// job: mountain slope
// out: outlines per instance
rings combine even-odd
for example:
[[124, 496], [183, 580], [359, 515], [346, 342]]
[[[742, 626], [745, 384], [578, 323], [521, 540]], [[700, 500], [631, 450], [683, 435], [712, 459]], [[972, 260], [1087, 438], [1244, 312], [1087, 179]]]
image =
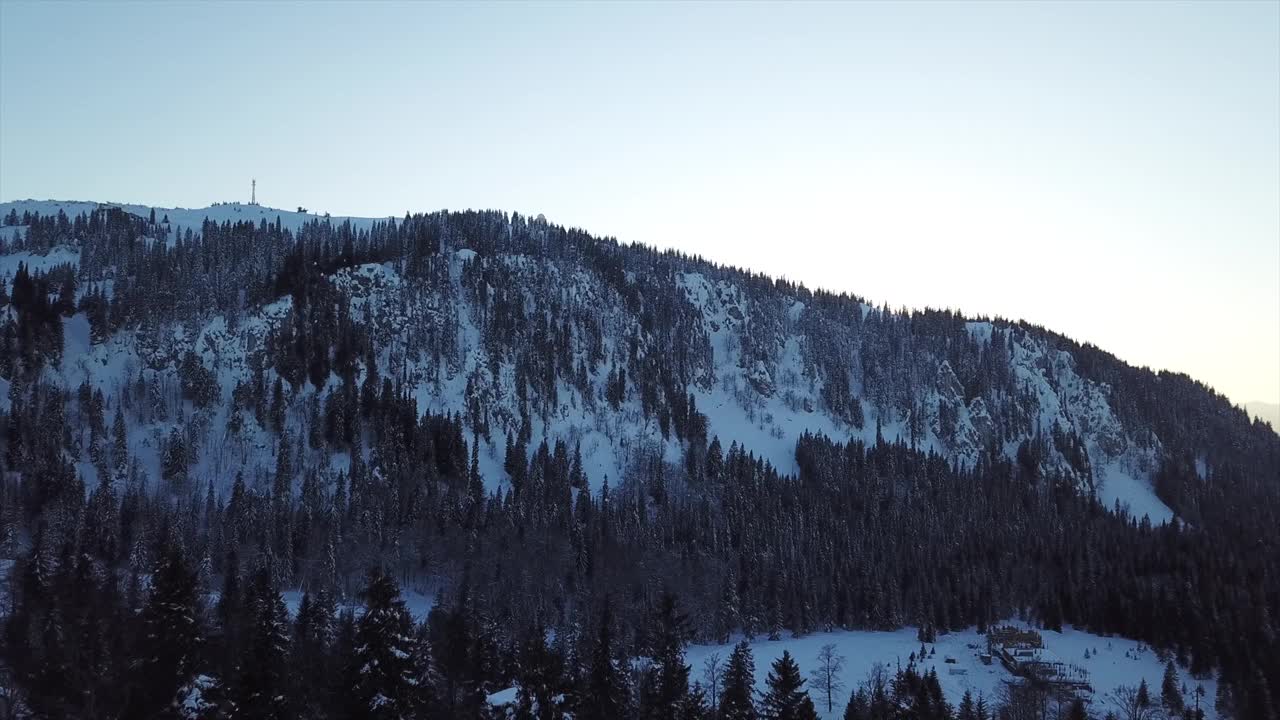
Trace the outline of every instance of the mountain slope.
[[[564, 662], [591, 657], [597, 624], [616, 631], [631, 658], [651, 651], [650, 616], [668, 593], [687, 609], [692, 640], [917, 625], [929, 635], [1014, 617], [1131, 637], [1175, 653], [1195, 674], [1222, 673], [1223, 707], [1268, 713], [1280, 649], [1270, 621], [1280, 610], [1280, 436], [1192, 378], [1130, 366], [1101, 350], [1027, 324], [934, 310], [894, 311], [864, 301], [493, 210], [337, 221], [242, 205], [199, 211], [12, 203], [0, 206], [0, 309], [0, 560], [14, 559], [13, 658], [63, 652], [35, 630], [76, 598], [93, 597], [118, 614], [137, 613], [147, 592], [121, 581], [189, 568], [201, 593], [234, 599], [251, 572], [260, 595], [274, 587], [354, 595], [371, 567], [383, 568], [415, 593], [438, 596], [430, 639], [484, 657], [551, 629]], [[497, 665], [452, 669], [448, 687], [508, 688], [519, 669]], [[191, 610], [218, 633], [234, 631], [236, 620], [224, 613]]]
[[[355, 321], [370, 324], [380, 361], [412, 385], [421, 410], [469, 413], [470, 429], [482, 428], [486, 442], [482, 459], [492, 469], [527, 416], [533, 436], [580, 443], [593, 487], [621, 476], [639, 453], [677, 459], [680, 442], [661, 427], [671, 408], [672, 384], [681, 385], [708, 419], [710, 434], [748, 447], [784, 472], [794, 472], [794, 443], [805, 431], [872, 441], [879, 432], [971, 466], [992, 447], [1012, 459], [1022, 444], [1035, 445], [1041, 467], [1112, 505], [1119, 502], [1160, 523], [1174, 514], [1152, 490], [1162, 439], [1139, 423], [1121, 420], [1111, 403], [1112, 387], [1079, 372], [1072, 352], [1037, 330], [1003, 322], [969, 321], [945, 311], [900, 315], [851, 298], [824, 295], [696, 261], [618, 248], [618, 255], [640, 259], [640, 265], [610, 279], [611, 267], [577, 268], [573, 259], [475, 247], [464, 238], [449, 238], [429, 289], [404, 276], [402, 263], [369, 263], [342, 269], [327, 278]], [[289, 299], [265, 297], [262, 304], [234, 310], [249, 322], [227, 322], [232, 312], [194, 312], [182, 318], [180, 330], [149, 329], [150, 337], [118, 336], [89, 347], [72, 342], [62, 365], [69, 387], [86, 378], [106, 392], [125, 369], [173, 367], [189, 348], [217, 368], [222, 398], [249, 375], [248, 355], [287, 314]], [[556, 368], [540, 369], [547, 381], [527, 384], [531, 397], [520, 399], [515, 386], [527, 348], [511, 342], [493, 352], [491, 307], [496, 301], [524, 320], [555, 318], [568, 356]], [[187, 231], [199, 233], [206, 217], [215, 222], [275, 223], [295, 232], [316, 217], [230, 203], [201, 210], [156, 209], [156, 231], [171, 243]], [[610, 369], [631, 367], [667, 385], [656, 399], [627, 392], [620, 403], [603, 402]], [[262, 460], [238, 442], [231, 461], [201, 455], [192, 476], [224, 481], [233, 464], [250, 467]], [[35, 268], [79, 259], [74, 242], [40, 253], [8, 253], [3, 272], [11, 276], [20, 260]], [[93, 203], [20, 202], [0, 205], [0, 214], [92, 211]], [[109, 293], [115, 268], [80, 267], [81, 292], [100, 283]], [[684, 356], [676, 374], [650, 367], [672, 346]], [[424, 340], [444, 335], [445, 357], [421, 353]], [[351, 230], [369, 229], [379, 220], [351, 219]], [[546, 226], [522, 221], [526, 234], [546, 233]], [[142, 218], [151, 208], [120, 206]], [[316, 390], [303, 385], [295, 401]], [[488, 473], [491, 488], [502, 476]], [[521, 413], [521, 401], [537, 411]]]

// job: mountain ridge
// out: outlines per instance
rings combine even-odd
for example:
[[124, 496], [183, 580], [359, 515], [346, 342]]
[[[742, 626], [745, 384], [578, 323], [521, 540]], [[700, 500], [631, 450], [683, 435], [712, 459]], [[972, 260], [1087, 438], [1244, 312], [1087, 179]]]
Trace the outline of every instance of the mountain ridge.
[[[50, 214], [60, 210], [72, 215], [113, 206], [140, 218], [145, 218], [152, 209], [161, 216], [172, 215], [171, 225], [198, 229], [205, 219], [216, 222], [273, 221], [279, 216], [284, 226], [295, 232], [306, 223], [327, 221], [337, 224], [348, 222], [363, 230], [379, 222], [396, 221], [415, 212], [407, 211], [401, 215], [374, 216], [368, 215], [335, 215], [305, 211], [300, 212], [260, 204], [226, 201], [200, 207], [167, 207], [141, 203], [28, 199], [0, 202], [0, 216], [17, 209]], [[838, 296], [843, 295], [856, 299], [867, 307], [902, 313], [942, 311], [955, 314], [975, 322], [995, 322], [1007, 325], [1039, 328], [1076, 345], [1098, 349], [1113, 355], [1115, 359], [1139, 370], [1184, 376], [1203, 385], [1215, 394], [1227, 397], [1207, 383], [1196, 379], [1186, 372], [1140, 364], [1132, 364], [1095, 343], [1055, 331], [1043, 324], [1030, 319], [983, 313], [970, 313], [959, 307], [905, 306], [892, 307], [886, 303], [876, 303], [852, 291], [815, 286], [810, 290]], [[765, 271], [701, 256], [689, 256], [695, 260], [708, 262], [713, 265], [748, 275], [768, 275]], [[1251, 407], [1258, 406], [1266, 413], [1275, 413], [1276, 404], [1257, 400], [1241, 401], [1225, 398], [1234, 406], [1252, 414]], [[636, 241], [623, 242], [611, 236], [599, 236], [604, 240], [611, 240], [625, 247], [633, 247], [655, 252], [669, 252], [655, 246]], [[776, 277], [778, 281], [806, 287], [805, 281]], [[432, 212], [480, 212], [475, 210], [451, 211], [447, 207]], [[570, 229], [588, 233], [590, 229], [566, 226]], [[1272, 414], [1264, 414], [1264, 419], [1272, 419]]]
[[[711, 344], [712, 362], [694, 382], [696, 398], [711, 416], [711, 432], [752, 447], [785, 472], [795, 471], [790, 449], [803, 431], [817, 431], [836, 436], [856, 435], [869, 442], [875, 437], [860, 408], [841, 418], [838, 406], [828, 403], [825, 416], [812, 410], [825, 401], [811, 387], [818, 378], [802, 369], [804, 349], [787, 339], [750, 363], [741, 356], [742, 328], [751, 323], [741, 306], [747, 303], [735, 281], [711, 281], [699, 272], [687, 272], [677, 277], [675, 285], [700, 312], [702, 329]], [[1056, 470], [1076, 474], [1075, 483], [1097, 490], [1105, 505], [1125, 501], [1162, 522], [1173, 514], [1149, 489], [1156, 461], [1152, 451], [1130, 447], [1105, 400], [1106, 388], [1077, 377], [1070, 354], [1052, 351], [1045, 343], [1026, 340], [1026, 346], [1010, 340], [1017, 379], [1037, 395], [1038, 416], [1033, 420], [1038, 431], [1081, 425], [1091, 456], [1104, 458], [1097, 473], [1070, 465], [1057, 447]], [[891, 439], [906, 434], [956, 461], [972, 465], [991, 436], [991, 421], [983, 397], [963, 398], [958, 377], [946, 359], [937, 365], [936, 392], [917, 398], [919, 406], [882, 410], [884, 403], [875, 403], [870, 414]], [[159, 224], [168, 219], [177, 234], [199, 221], [277, 223], [294, 230], [312, 222], [348, 223], [360, 230], [382, 221], [370, 218], [326, 218], [251, 205], [229, 204], [191, 210], [129, 206], [121, 208], [142, 220], [154, 209]], [[335, 273], [334, 283], [351, 298], [353, 310], [404, 282], [391, 267], [366, 265]], [[597, 487], [611, 474], [617, 480], [627, 461], [598, 436], [586, 452], [593, 482]], [[54, 203], [0, 205], [0, 214], [17, 211], [97, 212], [110, 204]], [[420, 407], [459, 410], [458, 389], [442, 393], [437, 385], [435, 394], [419, 393]], [[965, 329], [976, 339], [988, 342], [999, 321], [966, 321]], [[798, 328], [805, 311], [805, 303], [795, 297], [781, 322]], [[211, 327], [192, 340], [197, 344], [230, 340]], [[886, 312], [850, 295], [864, 319]], [[567, 428], [570, 435], [592, 439], [597, 433], [580, 422]], [[511, 419], [517, 411], [507, 404], [505, 438], [517, 431]], [[495, 467], [499, 449], [497, 443], [487, 448], [488, 466]], [[743, 411], [754, 421], [757, 410], [763, 422], [743, 423], [732, 416]], [[668, 442], [662, 456], [674, 461], [679, 449]], [[394, 345], [393, 333], [383, 331], [377, 338], [386, 345]], [[1061, 378], [1062, 391], [1045, 383], [1050, 374]], [[243, 346], [264, 339], [242, 334], [237, 341]], [[835, 391], [860, 405], [867, 388], [858, 395]], [[773, 374], [787, 374], [786, 388], [777, 388]], [[170, 346], [168, 362], [173, 363], [182, 350]], [[449, 273], [456, 283], [462, 270], [454, 266]], [[636, 445], [654, 436], [635, 433]], [[460, 349], [464, 354], [475, 350], [474, 343]], [[739, 375], [730, 386], [726, 374]], [[1011, 456], [1016, 448], [1006, 446], [1005, 453]], [[580, 290], [590, 284], [578, 278]]]
[[[877, 432], [942, 453], [953, 461], [972, 466], [999, 434], [1000, 451], [1012, 459], [1022, 443], [1040, 442], [1044, 465], [1110, 506], [1120, 501], [1161, 523], [1175, 514], [1154, 490], [1160, 447], [1121, 424], [1109, 402], [1110, 385], [1078, 374], [1075, 353], [1095, 351], [1131, 369], [1112, 355], [1023, 321], [971, 320], [951, 311], [878, 309], [855, 295], [818, 290], [690, 257], [691, 267], [672, 276], [669, 291], [682, 295], [703, 343], [692, 350], [706, 357], [690, 366], [689, 395], [708, 416], [711, 434], [749, 446], [784, 472], [795, 472], [793, 445], [805, 431], [873, 441]], [[473, 417], [471, 430], [486, 428], [485, 466], [496, 476], [505, 442], [521, 430], [512, 367], [493, 372], [492, 362], [483, 362], [477, 309], [472, 305], [441, 321], [452, 329], [459, 367], [424, 383], [430, 368], [412, 360], [394, 364], [413, 381], [420, 409], [460, 412], [477, 398], [463, 399], [464, 393], [500, 398], [484, 417]], [[611, 475], [615, 483], [640, 449], [677, 462], [681, 447], [661, 427], [619, 432], [621, 414], [638, 420], [645, 410], [616, 403], [600, 412], [607, 376], [601, 355], [589, 381], [568, 392], [568, 403], [544, 409], [539, 436], [587, 440], [586, 461], [592, 484], [598, 488]], [[0, 204], [0, 213], [94, 213], [117, 206], [144, 223], [154, 211], [159, 232], [197, 236], [204, 222], [265, 224], [295, 232], [310, 224], [345, 225], [358, 234], [398, 219], [338, 218], [232, 203], [191, 210], [130, 205], [26, 201]], [[951, 324], [975, 345], [965, 358], [944, 358], [909, 370], [908, 388], [885, 392], [873, 378], [884, 369], [840, 355], [866, 350], [856, 332], [869, 319], [874, 324], [885, 318]], [[330, 279], [357, 319], [368, 322], [381, 349], [398, 346], [394, 326], [411, 318], [386, 309], [403, 303], [407, 283], [393, 263], [367, 263], [337, 270]], [[200, 345], [204, 363], [239, 362], [239, 370], [219, 380], [224, 397], [247, 372], [246, 360], [208, 349], [224, 343], [246, 348], [266, 341], [266, 329], [288, 311], [275, 300], [262, 306], [269, 316], [239, 327], [234, 338], [212, 323], [185, 342], [153, 337], [145, 363], [154, 368], [175, 367], [183, 351]], [[599, 291], [599, 277], [529, 265], [527, 256], [500, 253], [491, 260], [546, 293], [565, 286], [614, 308], [626, 302], [622, 294]], [[1012, 374], [998, 394], [1006, 401], [1005, 421], [993, 422], [988, 405], [998, 400], [962, 386], [951, 361], [980, 364], [983, 344]], [[459, 246], [445, 274], [460, 298], [464, 266], [476, 264], [476, 250]], [[855, 309], [853, 313], [810, 320], [813, 298]], [[746, 286], [785, 288], [764, 312], [750, 312], [758, 303]], [[629, 254], [668, 256], [646, 246], [605, 241]], [[90, 354], [119, 354], [120, 348], [105, 349], [79, 343]], [[616, 355], [624, 337], [602, 338]], [[762, 326], [769, 339], [752, 347], [754, 333]], [[813, 348], [833, 336], [841, 338], [832, 348]], [[1068, 437], [1036, 440], [1060, 428]], [[991, 349], [993, 330], [1005, 347]], [[93, 376], [100, 385], [111, 380], [88, 372], [80, 380]], [[151, 473], [158, 474], [159, 451], [157, 447]], [[361, 315], [373, 303], [382, 303], [378, 311]], [[253, 453], [241, 452], [247, 467]], [[560, 426], [547, 412], [564, 417]], [[591, 417], [583, 423], [569, 415]], [[613, 322], [626, 323], [625, 312]], [[497, 426], [499, 438], [486, 431]]]

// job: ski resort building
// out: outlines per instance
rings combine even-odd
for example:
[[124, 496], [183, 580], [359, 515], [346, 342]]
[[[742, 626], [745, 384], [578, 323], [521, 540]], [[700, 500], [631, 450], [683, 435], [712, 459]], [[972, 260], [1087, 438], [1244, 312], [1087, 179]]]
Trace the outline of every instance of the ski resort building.
[[1089, 673], [1081, 667], [1060, 661], [1046, 650], [1041, 635], [1037, 631], [1001, 625], [988, 631], [988, 650], [992, 657], [998, 659], [1011, 674], [1044, 684], [1053, 688], [1079, 694], [1092, 693], [1092, 687], [1089, 681]]

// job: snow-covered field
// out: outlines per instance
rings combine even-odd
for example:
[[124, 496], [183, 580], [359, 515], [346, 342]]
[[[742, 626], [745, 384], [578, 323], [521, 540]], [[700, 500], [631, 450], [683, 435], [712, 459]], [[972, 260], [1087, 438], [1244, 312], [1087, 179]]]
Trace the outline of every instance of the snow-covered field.
[[[825, 645], [835, 645], [837, 655], [843, 658], [843, 669], [838, 675], [841, 687], [834, 698], [830, 713], [813, 680], [805, 683], [823, 720], [841, 719], [850, 694], [867, 680], [874, 666], [882, 665], [890, 680], [898, 668], [905, 668], [916, 654], [916, 668], [923, 672], [934, 670], [949, 702], [955, 707], [967, 691], [976, 700], [982, 697], [990, 708], [1000, 704], [1005, 683], [1016, 679], [997, 660], [987, 666], [979, 657], [987, 651], [987, 638], [973, 629], [939, 636], [936, 643], [925, 644], [925, 658], [919, 659], [922, 644], [917, 638], [917, 629], [909, 627], [894, 631], [843, 631], [813, 634], [798, 638], [788, 637], [777, 641], [757, 640], [750, 643], [755, 663], [756, 690], [763, 695], [772, 663], [786, 651], [791, 653], [806, 677], [819, 666], [819, 654]], [[1145, 680], [1153, 697], [1158, 698], [1166, 664], [1150, 648], [1133, 640], [1095, 635], [1068, 627], [1061, 633], [1041, 632], [1045, 646], [1038, 659], [1077, 666], [1087, 672], [1092, 691], [1084, 696], [1091, 714], [1101, 717], [1114, 708], [1111, 695], [1121, 686], [1136, 687]], [[711, 659], [718, 658], [719, 671], [723, 673], [734, 644], [720, 645], [694, 645], [687, 648], [685, 661], [691, 666], [690, 681], [699, 681], [707, 688], [706, 670]], [[1216, 678], [1194, 678], [1183, 668], [1177, 668], [1186, 704], [1193, 706], [1198, 685], [1205, 689], [1200, 706], [1211, 720], [1218, 718], [1213, 706], [1217, 685]], [[490, 704], [499, 706], [516, 701], [517, 688], [507, 688], [489, 696]], [[1005, 623], [1026, 628], [1020, 622]]]
[[[845, 688], [834, 712], [828, 715], [814, 688], [809, 687], [822, 718], [841, 718], [850, 692], [865, 680], [874, 664], [883, 664], [891, 676], [899, 666], [906, 667], [912, 653], [919, 653], [921, 645], [914, 627], [893, 631], [847, 631], [819, 633], [776, 641], [758, 640], [751, 644], [755, 661], [757, 688], [763, 693], [771, 664], [786, 650], [793, 655], [805, 675], [818, 666], [818, 654], [824, 645], [834, 644], [846, 660], [840, 677]], [[1137, 686], [1143, 679], [1158, 698], [1165, 665], [1150, 648], [1133, 640], [1100, 636], [1067, 627], [1062, 633], [1042, 631], [1045, 647], [1042, 660], [1075, 665], [1087, 670], [1093, 689], [1091, 711], [1103, 716], [1110, 707], [1109, 695], [1119, 686]], [[999, 701], [1001, 685], [1014, 677], [997, 661], [988, 667], [978, 657], [987, 650], [986, 636], [972, 629], [938, 636], [936, 643], [926, 645], [929, 658], [916, 664], [921, 670], [934, 669], [949, 701], [955, 706], [966, 691], [985, 698], [989, 705]], [[734, 647], [730, 645], [693, 645], [687, 649], [687, 662], [692, 666], [691, 680], [702, 680], [706, 660], [718, 654], [723, 667]], [[1207, 717], [1216, 718], [1212, 705], [1216, 690], [1216, 679], [1195, 679], [1183, 668], [1178, 668], [1188, 703], [1193, 703], [1196, 685], [1204, 685]]]

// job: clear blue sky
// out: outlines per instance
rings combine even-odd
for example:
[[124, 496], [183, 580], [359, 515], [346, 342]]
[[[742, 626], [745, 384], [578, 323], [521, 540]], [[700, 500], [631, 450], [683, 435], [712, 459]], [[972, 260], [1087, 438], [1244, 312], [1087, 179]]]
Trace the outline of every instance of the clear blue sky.
[[517, 210], [621, 238], [680, 249], [899, 306], [943, 306], [1033, 320], [1109, 349], [1132, 362], [1189, 372], [1236, 399], [1280, 402], [1280, 2], [1159, 3], [645, 4], [31, 3], [0, 0], [0, 201], [32, 197], [193, 206], [246, 197], [253, 176], [264, 204], [360, 215], [471, 207]]

